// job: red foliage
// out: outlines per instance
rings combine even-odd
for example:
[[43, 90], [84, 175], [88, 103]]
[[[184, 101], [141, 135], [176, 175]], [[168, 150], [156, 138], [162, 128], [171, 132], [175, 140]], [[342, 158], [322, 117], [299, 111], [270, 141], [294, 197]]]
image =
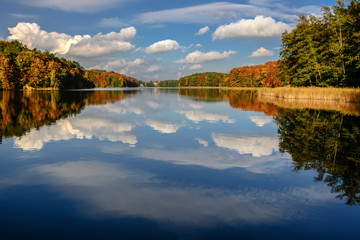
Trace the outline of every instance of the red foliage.
[[278, 61], [271, 61], [273, 62], [268, 62], [263, 65], [247, 66], [232, 69], [230, 73], [229, 77], [227, 81], [228, 86], [235, 87], [258, 87], [262, 86], [271, 87], [275, 87], [280, 85], [279, 75], [281, 70], [278, 66]]

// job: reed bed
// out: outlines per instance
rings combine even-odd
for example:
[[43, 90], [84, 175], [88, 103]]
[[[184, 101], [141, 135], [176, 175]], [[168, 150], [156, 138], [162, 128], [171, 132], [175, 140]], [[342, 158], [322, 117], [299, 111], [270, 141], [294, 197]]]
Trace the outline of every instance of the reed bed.
[[329, 101], [330, 102], [341, 102], [360, 103], [360, 88], [330, 88], [332, 87], [327, 88], [311, 87], [280, 87], [276, 88], [257, 88], [258, 95], [261, 96], [271, 97], [280, 99], [307, 100], [321, 100], [322, 103]]

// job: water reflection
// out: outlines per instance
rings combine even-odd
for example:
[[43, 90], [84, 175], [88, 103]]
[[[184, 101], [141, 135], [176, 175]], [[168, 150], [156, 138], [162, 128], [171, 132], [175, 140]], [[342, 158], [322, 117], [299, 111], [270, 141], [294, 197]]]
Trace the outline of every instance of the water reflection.
[[40, 127], [44, 125], [49, 125], [55, 122], [56, 120], [78, 114], [86, 105], [91, 105], [104, 104], [108, 102], [114, 102], [125, 99], [125, 97], [130, 96], [137, 93], [137, 91], [91, 91], [69, 92], [56, 91], [52, 92], [45, 91], [27, 92], [0, 91], [0, 120], [1, 124], [0, 133], [0, 143], [3, 137], [21, 136], [31, 129]]
[[[11, 194], [6, 195], [8, 189], [29, 188], [36, 186], [47, 186], [42, 195], [58, 193], [60, 199], [69, 199], [76, 204], [76, 209], [89, 218], [114, 219], [130, 217], [177, 225], [216, 229], [219, 225], [235, 227], [262, 224], [268, 226], [281, 225], [287, 222], [324, 220], [329, 206], [340, 209], [336, 197], [344, 199], [348, 205], [359, 204], [360, 160], [360, 127], [358, 118], [333, 111], [287, 109], [268, 102], [264, 103], [259, 100], [254, 92], [246, 91], [181, 89], [157, 90], [123, 91], [36, 92], [28, 93], [2, 92], [0, 105], [3, 143], [0, 147], [0, 207], [4, 196], [11, 200]], [[314, 210], [324, 218], [311, 215]]]
[[348, 116], [339, 113], [327, 111], [305, 110], [294, 110], [282, 109], [280, 116], [275, 119], [279, 127], [280, 151], [290, 153], [295, 165], [294, 170], [298, 172], [302, 170], [313, 170], [317, 171], [318, 175], [314, 180], [326, 183], [331, 189], [332, 192], [337, 194], [337, 198], [341, 199], [345, 198], [346, 204], [353, 205], [360, 204], [360, 122], [358, 117]]

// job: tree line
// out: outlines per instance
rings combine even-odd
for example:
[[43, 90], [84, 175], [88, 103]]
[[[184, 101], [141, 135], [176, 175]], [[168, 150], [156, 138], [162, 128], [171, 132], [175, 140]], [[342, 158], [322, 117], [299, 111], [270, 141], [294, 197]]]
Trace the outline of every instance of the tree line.
[[223, 73], [211, 72], [208, 72], [204, 73], [198, 73], [187, 76], [180, 78], [178, 83], [180, 87], [190, 87], [194, 86], [211, 87], [216, 87], [223, 86], [226, 78], [228, 77], [228, 74]]
[[[178, 87], [241, 87], [273, 87], [280, 86], [281, 83], [280, 78], [281, 70], [279, 66], [279, 61], [271, 61], [261, 65], [249, 66], [245, 66], [232, 69], [229, 74], [213, 72], [199, 73], [194, 74], [180, 78], [177, 82], [171, 82], [172, 86], [173, 85], [177, 84]], [[163, 85], [161, 81], [159, 85]]]
[[85, 70], [84, 77], [94, 84], [95, 88], [110, 88], [133, 87], [137, 87], [139, 84], [138, 80], [134, 78], [123, 75], [112, 71], [108, 72], [104, 70], [98, 70], [93, 69], [89, 70]]
[[36, 49], [29, 49], [18, 41], [0, 41], [0, 89], [6, 90], [21, 89], [44, 88], [66, 89], [77, 88], [112, 87], [134, 87], [138, 86], [138, 82], [135, 78], [129, 77], [113, 72], [109, 72], [97, 70], [86, 70], [80, 66], [79, 62], [64, 59], [56, 56], [48, 51], [42, 52]]

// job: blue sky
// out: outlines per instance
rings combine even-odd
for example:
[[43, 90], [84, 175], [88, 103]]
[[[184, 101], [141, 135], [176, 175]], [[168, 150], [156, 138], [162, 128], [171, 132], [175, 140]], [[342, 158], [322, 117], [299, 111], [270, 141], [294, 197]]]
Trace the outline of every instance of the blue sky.
[[17, 39], [30, 47], [53, 52], [58, 56], [79, 61], [84, 68], [97, 68], [114, 71], [146, 81], [172, 79], [198, 72], [216, 71], [221, 72], [229, 72], [232, 68], [246, 65], [259, 64], [278, 59], [281, 42], [281, 33], [286, 30], [291, 30], [296, 24], [296, 15], [301, 13], [321, 15], [321, 6], [328, 6], [335, 4], [335, 0], [300, 1], [290, 0], [241, 0], [225, 2], [206, 0], [185, 0], [179, 1], [155, 0], [1, 0], [0, 17], [0, 39], [10, 40]]

